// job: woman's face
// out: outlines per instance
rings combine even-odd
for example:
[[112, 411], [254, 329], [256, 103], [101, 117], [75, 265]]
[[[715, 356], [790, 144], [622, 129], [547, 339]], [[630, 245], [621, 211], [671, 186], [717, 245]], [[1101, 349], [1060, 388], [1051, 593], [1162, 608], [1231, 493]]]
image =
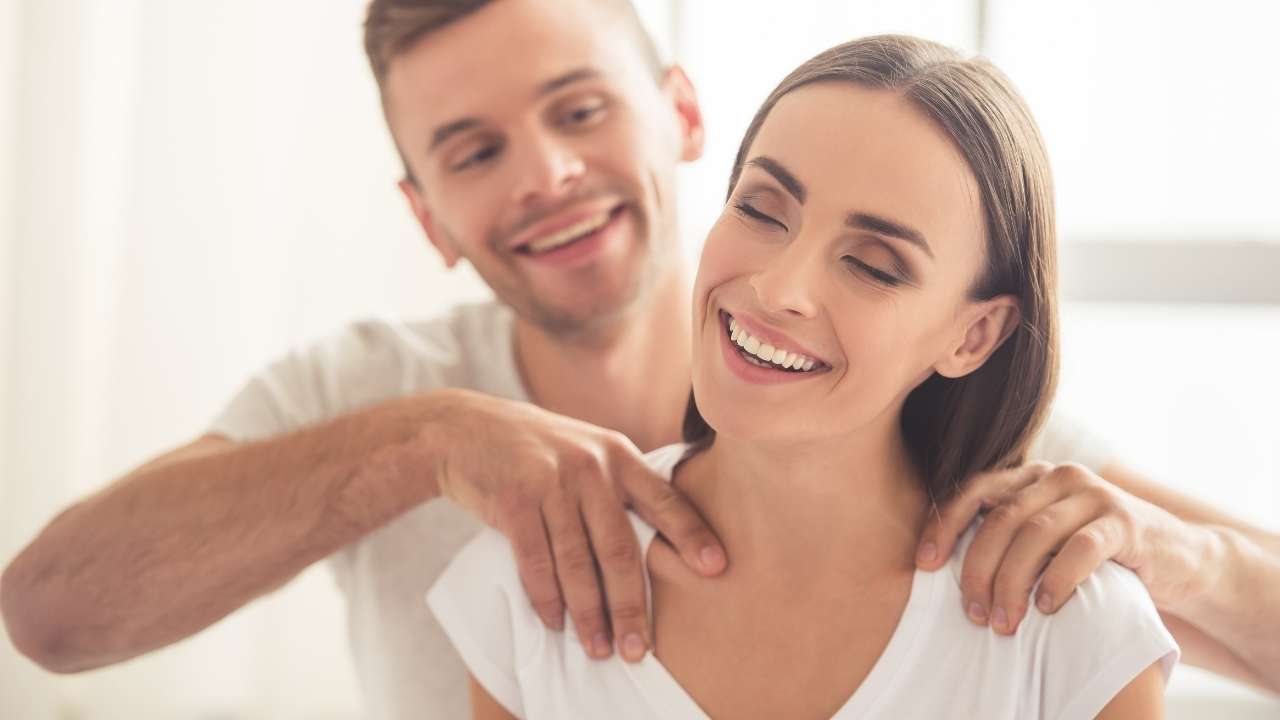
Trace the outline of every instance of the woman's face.
[[935, 371], [955, 377], [974, 369], [964, 362], [966, 349], [973, 350], [974, 322], [990, 309], [968, 300], [967, 291], [982, 269], [984, 232], [979, 189], [963, 157], [939, 127], [898, 93], [833, 82], [807, 85], [783, 97], [768, 116], [750, 148], [737, 185], [705, 244], [694, 289], [693, 387], [703, 416], [719, 434], [770, 442], [807, 441], [840, 436], [880, 422], [896, 421], [907, 394]]

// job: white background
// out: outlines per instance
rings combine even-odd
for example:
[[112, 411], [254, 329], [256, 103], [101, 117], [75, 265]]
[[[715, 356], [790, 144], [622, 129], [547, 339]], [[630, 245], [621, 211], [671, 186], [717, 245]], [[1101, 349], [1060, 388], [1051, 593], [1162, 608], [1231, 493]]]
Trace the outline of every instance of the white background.
[[[360, 45], [363, 0], [0, 0], [0, 562], [6, 562], [59, 508], [158, 452], [195, 436], [240, 383], [274, 354], [354, 318], [375, 314], [422, 315], [486, 293], [469, 270], [446, 273], [410, 219], [394, 186], [398, 171]], [[649, 0], [641, 11], [698, 85], [708, 122], [708, 156], [681, 175], [686, 242], [692, 255], [721, 204], [731, 157], [755, 107], [787, 70], [822, 48], [860, 34], [903, 30], [992, 55], [1024, 90], [1044, 129], [1056, 170], [1068, 292], [1061, 406], [1107, 436], [1133, 465], [1266, 527], [1280, 528], [1280, 378], [1274, 370], [1280, 351], [1280, 187], [1280, 89], [1271, 52], [1280, 18], [1276, 2], [1237, 0], [1210, 3], [974, 0], [756, 2]], [[358, 715], [338, 596], [324, 568], [315, 568], [284, 589], [187, 642], [119, 667], [72, 677], [53, 677], [32, 666], [0, 638], [0, 718], [344, 718]], [[1180, 668], [1170, 691], [1171, 717], [1273, 717], [1280, 708], [1254, 694]]]

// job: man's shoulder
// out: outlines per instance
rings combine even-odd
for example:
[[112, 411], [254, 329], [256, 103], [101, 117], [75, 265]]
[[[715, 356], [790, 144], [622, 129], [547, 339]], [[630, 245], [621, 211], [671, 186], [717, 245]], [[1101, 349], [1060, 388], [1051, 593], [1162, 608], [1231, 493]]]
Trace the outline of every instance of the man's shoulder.
[[454, 306], [433, 315], [411, 319], [383, 317], [368, 317], [353, 321], [339, 329], [332, 337], [344, 341], [357, 344], [369, 350], [391, 347], [427, 350], [446, 349], [471, 354], [493, 352], [495, 343], [509, 343], [512, 318], [510, 309], [494, 301], [485, 301]]

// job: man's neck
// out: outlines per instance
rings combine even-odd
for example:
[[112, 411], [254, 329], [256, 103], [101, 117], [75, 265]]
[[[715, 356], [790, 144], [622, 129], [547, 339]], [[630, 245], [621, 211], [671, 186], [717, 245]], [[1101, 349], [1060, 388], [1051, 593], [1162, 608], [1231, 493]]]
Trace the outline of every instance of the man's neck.
[[532, 324], [517, 317], [515, 333], [516, 350], [526, 388], [531, 398], [543, 408], [624, 433], [644, 452], [679, 440], [684, 407], [690, 388], [690, 337], [689, 320], [690, 292], [683, 268], [675, 268], [648, 291], [647, 296], [610, 325], [586, 337], [566, 338], [549, 334]]

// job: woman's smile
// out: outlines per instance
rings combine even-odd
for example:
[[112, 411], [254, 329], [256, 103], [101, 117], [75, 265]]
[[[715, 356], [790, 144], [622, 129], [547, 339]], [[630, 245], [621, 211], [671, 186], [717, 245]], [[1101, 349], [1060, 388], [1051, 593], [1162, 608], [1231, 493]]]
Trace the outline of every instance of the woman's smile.
[[[723, 354], [727, 366], [740, 379], [755, 384], [773, 384], [803, 380], [824, 374], [831, 369], [831, 365], [791, 340], [762, 328], [748, 320], [737, 318], [723, 310], [719, 310], [719, 324]], [[748, 323], [754, 330], [748, 329]]]

